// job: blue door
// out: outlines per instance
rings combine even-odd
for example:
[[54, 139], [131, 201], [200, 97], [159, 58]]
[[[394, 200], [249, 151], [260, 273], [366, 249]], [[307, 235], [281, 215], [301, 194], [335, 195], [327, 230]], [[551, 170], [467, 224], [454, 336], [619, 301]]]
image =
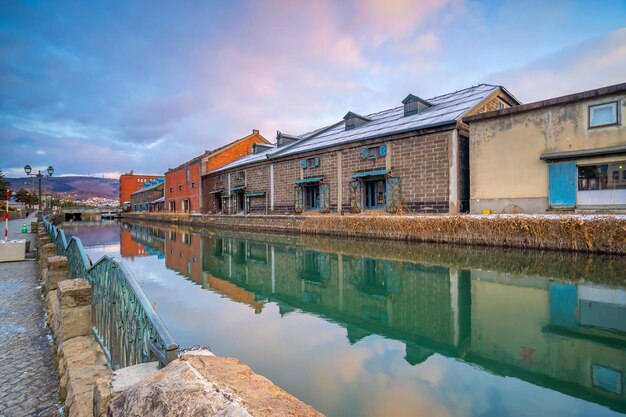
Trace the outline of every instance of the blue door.
[[576, 162], [564, 162], [562, 163], [551, 163], [548, 165], [549, 169], [549, 203], [551, 208], [574, 208], [576, 201], [576, 171]]

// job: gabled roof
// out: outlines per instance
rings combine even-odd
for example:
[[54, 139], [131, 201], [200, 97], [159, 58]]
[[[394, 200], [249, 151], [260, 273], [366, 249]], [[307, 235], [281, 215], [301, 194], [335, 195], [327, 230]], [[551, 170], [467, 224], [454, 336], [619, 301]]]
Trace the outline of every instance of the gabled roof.
[[250, 154], [242, 157], [232, 162], [210, 172], [202, 174], [202, 176], [224, 171], [261, 161], [264, 161], [268, 159], [268, 154], [275, 151], [277, 149], [275, 145], [271, 144], [273, 146], [269, 149], [264, 151], [257, 154]]
[[305, 152], [317, 150], [339, 145], [401, 133], [442, 126], [455, 124], [460, 121], [462, 117], [498, 90], [502, 90], [514, 99], [503, 87], [486, 84], [480, 84], [472, 87], [424, 100], [416, 96], [410, 95], [404, 100], [416, 98], [432, 106], [414, 115], [404, 116], [404, 105], [364, 116], [349, 111], [346, 117], [352, 115], [369, 121], [357, 129], [345, 130], [345, 123], [343, 119], [335, 123], [298, 136], [299, 140], [278, 148], [274, 148], [259, 154], [246, 156], [235, 161], [212, 172], [218, 172], [262, 161], [266, 159], [273, 159]]
[[160, 182], [158, 183], [147, 187], [143, 187], [136, 191], [130, 194], [131, 196], [133, 195], [142, 193], [147, 191], [154, 190], [154, 189], [159, 187], [160, 186], [165, 187], [165, 183], [164, 182]]
[[200, 162], [203, 158], [216, 155], [223, 152], [232, 147], [254, 136], [258, 136], [265, 144], [271, 145], [271, 143], [261, 135], [258, 130], [254, 129], [251, 134], [241, 138], [222, 146], [212, 150], [207, 150], [202, 154], [193, 158], [190, 160], [183, 163], [175, 168], [168, 169], [165, 173], [173, 172], [197, 162]]
[[351, 111], [349, 111], [343, 118], [343, 120], [346, 120], [353, 117], [361, 119], [365, 121], [371, 121], [370, 119], [364, 116], [362, 116]]
[[404, 104], [415, 101], [418, 101], [430, 106], [433, 104], [429, 102], [428, 101], [421, 98], [412, 94], [410, 94], [401, 102]]
[[402, 106], [365, 116], [371, 120], [357, 129], [345, 130], [342, 122], [334, 124], [332, 128], [317, 133], [292, 144], [283, 147], [270, 154], [268, 158], [276, 158], [338, 145], [386, 136], [394, 134], [451, 124], [455, 124], [468, 112], [501, 87], [495, 85], [479, 84], [479, 85], [436, 97], [426, 100], [433, 106], [412, 116], [404, 116], [404, 107]]

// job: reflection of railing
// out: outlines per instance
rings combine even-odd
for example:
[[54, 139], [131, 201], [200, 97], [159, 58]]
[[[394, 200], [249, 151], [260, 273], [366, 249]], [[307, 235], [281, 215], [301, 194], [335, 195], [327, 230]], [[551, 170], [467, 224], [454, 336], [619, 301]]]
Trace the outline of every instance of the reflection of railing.
[[157, 359], [163, 367], [177, 357], [177, 346], [173, 338], [152, 307], [136, 280], [126, 266], [120, 261], [104, 256], [92, 266], [78, 237], [72, 237], [68, 242], [64, 232], [44, 218], [44, 224], [52, 240], [57, 246], [57, 254], [67, 257], [69, 278], [85, 278], [92, 286], [93, 325], [92, 329], [109, 362], [114, 369], [151, 361]]

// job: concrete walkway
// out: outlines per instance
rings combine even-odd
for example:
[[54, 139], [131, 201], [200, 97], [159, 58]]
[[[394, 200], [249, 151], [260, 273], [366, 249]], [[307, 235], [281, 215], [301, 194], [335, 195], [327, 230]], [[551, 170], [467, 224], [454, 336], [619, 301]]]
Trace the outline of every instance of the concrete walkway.
[[[60, 416], [59, 389], [59, 380], [53, 355], [52, 340], [45, 321], [45, 313], [39, 287], [38, 268], [34, 259], [21, 262], [0, 263], [0, 416], [14, 417], [27, 416]], [[34, 216], [28, 219], [9, 221], [9, 239], [24, 238], [31, 240], [31, 251], [35, 242], [36, 234], [20, 234], [20, 228], [25, 222], [30, 230], [30, 221], [36, 221]]]

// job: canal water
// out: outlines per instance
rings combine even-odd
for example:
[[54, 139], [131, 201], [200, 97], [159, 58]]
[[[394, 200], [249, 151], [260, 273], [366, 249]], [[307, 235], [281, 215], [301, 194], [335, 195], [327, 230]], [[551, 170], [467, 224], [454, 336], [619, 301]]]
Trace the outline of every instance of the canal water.
[[79, 236], [93, 262], [104, 254], [124, 259], [178, 343], [183, 347], [206, 346], [218, 355], [236, 357], [289, 392], [330, 416], [613, 416], [626, 414], [626, 258], [620, 257], [377, 241], [332, 239], [327, 237], [263, 234], [134, 223], [105, 222], [97, 226], [77, 223], [62, 225], [69, 234]]

